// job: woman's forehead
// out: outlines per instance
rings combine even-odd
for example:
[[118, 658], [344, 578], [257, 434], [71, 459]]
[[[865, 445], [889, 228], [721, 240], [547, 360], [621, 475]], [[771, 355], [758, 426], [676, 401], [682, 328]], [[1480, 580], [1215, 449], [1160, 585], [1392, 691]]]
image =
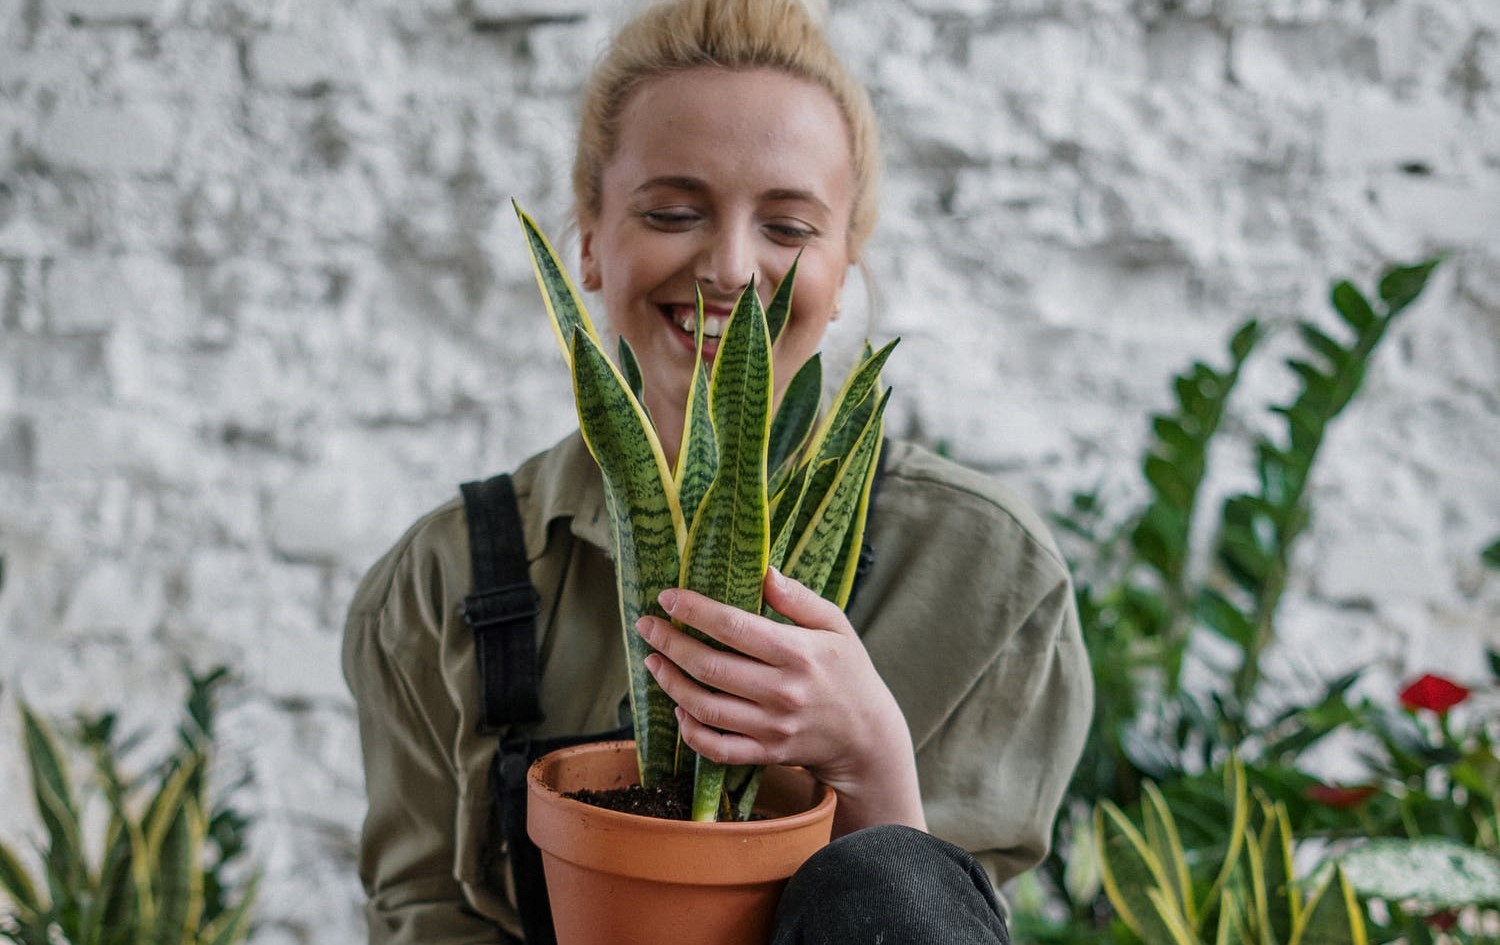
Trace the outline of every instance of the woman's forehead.
[[678, 183], [714, 187], [737, 184], [786, 196], [811, 192], [824, 201], [849, 197], [853, 177], [851, 145], [842, 115], [830, 92], [817, 84], [771, 69], [740, 71], [708, 68], [672, 73], [650, 81], [635, 91], [622, 111], [615, 151], [604, 171], [610, 189]]

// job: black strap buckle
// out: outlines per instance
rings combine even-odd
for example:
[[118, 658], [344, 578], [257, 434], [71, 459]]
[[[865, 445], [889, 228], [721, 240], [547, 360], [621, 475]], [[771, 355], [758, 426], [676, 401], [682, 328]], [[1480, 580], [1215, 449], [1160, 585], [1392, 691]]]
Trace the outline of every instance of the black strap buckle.
[[529, 583], [511, 585], [469, 595], [464, 601], [463, 614], [471, 629], [476, 633], [508, 625], [535, 620], [539, 613], [540, 599], [533, 586]]

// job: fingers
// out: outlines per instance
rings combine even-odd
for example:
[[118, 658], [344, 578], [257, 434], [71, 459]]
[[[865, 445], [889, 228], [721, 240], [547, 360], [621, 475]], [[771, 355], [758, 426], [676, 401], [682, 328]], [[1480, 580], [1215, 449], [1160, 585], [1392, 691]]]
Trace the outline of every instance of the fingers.
[[792, 655], [793, 647], [787, 638], [788, 628], [764, 617], [713, 600], [699, 593], [678, 589], [662, 591], [659, 601], [666, 612], [678, 623], [698, 630], [734, 651], [773, 666], [783, 665]]
[[763, 585], [763, 600], [778, 613], [800, 626], [841, 632], [854, 633], [842, 610], [834, 603], [823, 598], [804, 585], [773, 568], [768, 568]]

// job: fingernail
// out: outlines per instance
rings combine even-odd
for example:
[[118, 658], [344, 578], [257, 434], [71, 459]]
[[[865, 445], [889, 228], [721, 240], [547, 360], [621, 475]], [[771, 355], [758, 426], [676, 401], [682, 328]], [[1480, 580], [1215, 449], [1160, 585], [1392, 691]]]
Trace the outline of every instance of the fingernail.
[[637, 632], [644, 638], [650, 639], [653, 626], [649, 617], [640, 617], [634, 625]]
[[645, 667], [655, 676], [659, 670], [662, 659], [658, 654], [650, 654], [645, 658], [644, 663]]
[[659, 595], [658, 599], [660, 604], [667, 613], [671, 614], [678, 598], [678, 590], [670, 588], [662, 591]]
[[775, 586], [779, 588], [785, 588], [787, 580], [784, 574], [782, 574], [776, 567], [772, 566], [767, 569], [772, 576], [772, 580]]

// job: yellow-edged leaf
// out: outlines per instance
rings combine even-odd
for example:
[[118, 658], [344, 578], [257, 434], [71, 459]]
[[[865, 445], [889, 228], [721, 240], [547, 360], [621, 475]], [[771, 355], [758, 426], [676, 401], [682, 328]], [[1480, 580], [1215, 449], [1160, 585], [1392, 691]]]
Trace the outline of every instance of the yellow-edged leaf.
[[513, 206], [523, 229], [526, 238], [534, 273], [559, 346], [571, 366], [572, 360], [572, 339], [574, 331], [581, 329], [598, 343], [599, 337], [571, 278], [550, 242], [532, 218], [513, 200]]

